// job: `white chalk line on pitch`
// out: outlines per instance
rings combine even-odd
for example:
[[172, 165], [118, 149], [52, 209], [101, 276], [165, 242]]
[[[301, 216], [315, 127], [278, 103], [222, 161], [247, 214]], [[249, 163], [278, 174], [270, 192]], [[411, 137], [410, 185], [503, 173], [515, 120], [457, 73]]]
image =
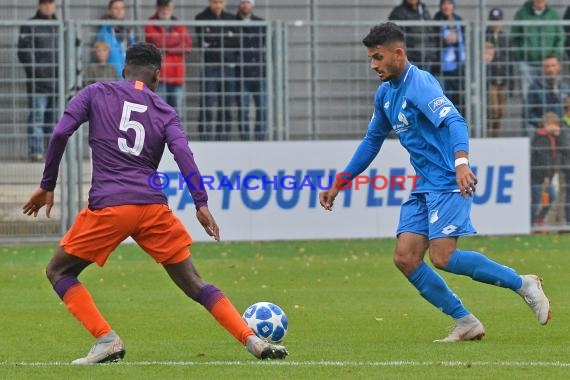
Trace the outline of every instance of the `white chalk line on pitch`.
[[[134, 362], [124, 361], [120, 363], [116, 363], [104, 364], [110, 366], [114, 365], [121, 366], [204, 366], [279, 366], [304, 367], [302, 366], [316, 367], [320, 366], [327, 367], [426, 367], [430, 366], [453, 367], [464, 367], [468, 366], [487, 367], [556, 367], [561, 368], [570, 367], [570, 362], [552, 361], [554, 362], [534, 361], [430, 361], [374, 361], [370, 362], [366, 361], [286, 361], [208, 361], [204, 362], [190, 361], [142, 361]], [[5, 366], [39, 367], [46, 366], [75, 366], [68, 362], [0, 362], [0, 367]]]

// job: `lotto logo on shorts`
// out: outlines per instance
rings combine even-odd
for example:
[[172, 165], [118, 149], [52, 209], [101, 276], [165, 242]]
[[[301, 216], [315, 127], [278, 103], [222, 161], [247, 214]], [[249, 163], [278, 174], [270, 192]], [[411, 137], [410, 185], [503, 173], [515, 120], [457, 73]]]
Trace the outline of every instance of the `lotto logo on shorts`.
[[448, 225], [442, 229], [442, 233], [446, 235], [448, 235], [452, 233], [457, 230], [458, 227], [454, 225]]

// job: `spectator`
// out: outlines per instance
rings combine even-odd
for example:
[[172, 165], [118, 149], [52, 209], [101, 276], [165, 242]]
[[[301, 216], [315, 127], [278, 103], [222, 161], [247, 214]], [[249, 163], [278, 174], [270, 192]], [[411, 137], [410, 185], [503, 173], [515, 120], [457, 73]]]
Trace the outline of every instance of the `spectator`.
[[463, 28], [459, 23], [463, 19], [455, 13], [455, 0], [440, 0], [440, 10], [434, 15], [434, 20], [443, 21], [448, 22], [441, 26], [440, 31], [438, 47], [440, 50], [440, 75], [445, 93], [448, 97], [456, 106], [460, 113], [464, 114], [464, 79], [465, 47], [464, 45]]
[[[110, 47], [110, 52], [108, 60], [108, 63], [114, 65], [120, 78], [122, 78], [122, 71], [124, 66], [126, 49], [135, 43], [134, 31], [130, 28], [128, 28], [123, 25], [102, 25], [96, 38], [97, 41], [105, 41]], [[124, 0], [110, 0], [108, 4], [108, 9], [106, 15], [102, 18], [105, 20], [112, 20], [123, 21], [125, 18], [125, 5]]]
[[110, 81], [119, 80], [119, 77], [114, 66], [107, 62], [109, 57], [110, 49], [109, 45], [103, 41], [96, 41], [93, 46], [94, 52], [95, 52], [96, 62], [89, 64], [84, 74], [83, 86], [84, 86], [101, 81]]
[[562, 127], [561, 134], [565, 139], [565, 148], [562, 162], [561, 179], [561, 196], [563, 197], [565, 224], [570, 225], [570, 97], [566, 97], [564, 105], [564, 114], [562, 120]]
[[[236, 65], [238, 38], [234, 26], [223, 26], [215, 24], [207, 27], [199, 26], [196, 30], [200, 46], [203, 50], [204, 70], [202, 85], [202, 96], [199, 123], [199, 132], [201, 140], [209, 140], [213, 137], [217, 140], [229, 140], [232, 127], [232, 111], [237, 99]], [[209, 0], [209, 6], [194, 18], [199, 21], [206, 20], [217, 22], [223, 21], [236, 20], [234, 15], [225, 11], [225, 0]], [[215, 128], [212, 128], [213, 116], [212, 109], [217, 101], [217, 119]]]
[[560, 16], [554, 9], [547, 5], [547, 0], [527, 0], [516, 13], [514, 19], [516, 21], [535, 21], [537, 24], [521, 26], [515, 24], [511, 29], [511, 42], [513, 54], [513, 59], [518, 62], [519, 72], [521, 77], [521, 88], [524, 103], [528, 98], [528, 91], [530, 86], [534, 80], [540, 73], [540, 65], [544, 58], [548, 56], [555, 56], [561, 59], [565, 39], [564, 32], [561, 25], [546, 24], [538, 24], [545, 21], [560, 21]]
[[561, 149], [566, 144], [560, 136], [561, 132], [561, 126], [559, 117], [554, 112], [546, 112], [541, 119], [541, 128], [537, 129], [531, 143], [531, 216], [533, 226], [539, 226], [544, 224], [544, 221], [556, 196], [556, 189], [553, 183], [554, 176], [559, 174], [562, 157]]
[[[435, 59], [435, 47], [433, 43], [433, 28], [420, 26], [410, 26], [402, 27], [406, 35], [406, 41], [408, 57], [410, 61], [419, 67], [424, 69], [428, 69]], [[419, 0], [402, 0], [402, 4], [394, 7], [389, 16], [389, 20], [414, 21], [418, 20], [423, 21], [427, 21], [431, 20], [431, 16], [425, 4]]]
[[[176, 109], [178, 115], [182, 115], [180, 108], [184, 92], [185, 76], [185, 55], [191, 52], [192, 44], [192, 40], [186, 27], [182, 25], [169, 26], [147, 25], [145, 29], [146, 42], [151, 43], [158, 47], [161, 51], [163, 55], [163, 61], [160, 76], [160, 81], [157, 92], [169, 105]], [[172, 0], [157, 0], [156, 5], [156, 12], [149, 20], [178, 20], [173, 14], [174, 6]]]
[[543, 61], [543, 74], [535, 79], [529, 89], [527, 108], [527, 127], [531, 136], [534, 132], [534, 129], [538, 128], [542, 116], [547, 112], [554, 112], [559, 118], [563, 118], [563, 108], [565, 103], [565, 99], [570, 96], [570, 85], [562, 80], [561, 73], [561, 65], [557, 56], [547, 56]]
[[[241, 28], [239, 50], [239, 65], [238, 69], [240, 97], [240, 135], [242, 140], [250, 140], [250, 121], [249, 116], [250, 96], [252, 97], [256, 107], [254, 128], [255, 136], [255, 140], [263, 140], [266, 138], [267, 122], [267, 104], [265, 44], [266, 27], [262, 26], [249, 26]], [[262, 21], [263, 19], [253, 14], [253, 9], [255, 4], [254, 0], [241, 0], [239, 6], [237, 15], [237, 19], [248, 22], [251, 21]]]
[[492, 77], [491, 71], [493, 67], [492, 64], [495, 59], [496, 50], [493, 42], [487, 39], [484, 43], [484, 57], [486, 80], [487, 102], [487, 121], [488, 137], [497, 137], [498, 133], [498, 129], [494, 129], [497, 127], [493, 123], [493, 116], [492, 110], [494, 110], [494, 105], [497, 101], [497, 97], [495, 96], [499, 94], [492, 91], [493, 86]]
[[[497, 24], [487, 28], [485, 37], [486, 43], [492, 44], [493, 55], [491, 59], [488, 63], [487, 78], [488, 117], [489, 135], [493, 137], [498, 136], [499, 132], [502, 128], [502, 120], [504, 116], [507, 102], [507, 96], [509, 71], [509, 60], [508, 55], [509, 49], [508, 42], [508, 38], [501, 25]], [[498, 8], [492, 8], [489, 14], [489, 20], [495, 22], [503, 20], [503, 11]]]
[[[567, 56], [569, 61], [570, 59], [570, 24], [564, 26], [564, 30], [566, 33], [566, 58]], [[570, 4], [567, 9], [566, 7], [566, 12], [564, 12], [564, 21], [570, 21]]]
[[564, 127], [565, 127], [569, 128], [567, 130], [569, 133], [570, 136], [570, 96], [568, 97], [566, 97], [564, 103], [564, 108], [563, 121]]
[[[27, 131], [28, 137], [28, 158], [32, 161], [42, 161], [44, 157], [44, 151], [55, 122], [55, 108], [57, 103], [58, 85], [58, 27], [53, 25], [23, 25], [20, 29], [17, 54], [19, 60], [23, 65], [26, 76], [26, 88], [28, 99], [29, 114]], [[29, 19], [39, 24], [43, 21], [55, 20], [56, 5], [55, 0], [39, 0], [36, 14]]]

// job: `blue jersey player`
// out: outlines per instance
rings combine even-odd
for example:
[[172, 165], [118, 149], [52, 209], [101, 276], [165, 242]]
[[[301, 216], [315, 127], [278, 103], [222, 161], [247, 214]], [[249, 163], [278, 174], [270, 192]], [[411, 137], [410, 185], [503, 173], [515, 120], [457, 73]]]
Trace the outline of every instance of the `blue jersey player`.
[[[368, 49], [369, 64], [382, 81], [376, 92], [374, 100], [374, 113], [365, 136], [344, 171], [352, 179], [368, 167], [378, 153], [385, 138], [391, 130], [395, 132], [404, 148], [409, 152], [411, 163], [420, 178], [409, 199], [402, 205], [397, 233], [397, 245], [394, 258], [395, 265], [427, 301], [454, 319], [456, 323], [449, 335], [436, 342], [452, 342], [481, 339], [485, 333], [484, 325], [469, 311], [449, 288], [441, 276], [423, 261], [427, 250], [434, 267], [448, 272], [467, 276], [477, 281], [511, 289], [520, 295], [536, 315], [540, 324], [546, 325], [551, 315], [549, 301], [542, 289], [542, 279], [535, 275], [520, 275], [513, 269], [497, 263], [477, 252], [458, 250], [457, 245], [458, 237], [476, 232], [470, 221], [470, 211], [477, 180], [469, 165], [468, 154], [469, 150], [468, 127], [465, 120], [445, 95], [436, 79], [430, 74], [409, 63], [406, 54], [404, 34], [397, 25], [388, 22], [374, 27], [362, 42]], [[341, 188], [342, 178], [329, 189], [320, 193], [320, 203], [327, 210], [332, 210], [333, 203]]]

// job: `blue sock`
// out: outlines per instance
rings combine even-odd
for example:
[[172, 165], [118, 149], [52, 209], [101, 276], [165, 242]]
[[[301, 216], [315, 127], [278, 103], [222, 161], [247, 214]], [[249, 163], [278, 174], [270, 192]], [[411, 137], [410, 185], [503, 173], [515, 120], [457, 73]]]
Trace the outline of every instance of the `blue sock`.
[[465, 251], [456, 250], [452, 254], [446, 267], [445, 271], [470, 277], [476, 281], [511, 289], [517, 291], [522, 285], [522, 280], [515, 270], [509, 267], [497, 263], [491, 260], [482, 254], [472, 251]]
[[441, 276], [438, 274], [424, 262], [410, 275], [406, 278], [417, 288], [421, 296], [437, 308], [455, 319], [461, 318], [470, 314], [470, 313], [463, 305], [460, 300], [449, 288]]

